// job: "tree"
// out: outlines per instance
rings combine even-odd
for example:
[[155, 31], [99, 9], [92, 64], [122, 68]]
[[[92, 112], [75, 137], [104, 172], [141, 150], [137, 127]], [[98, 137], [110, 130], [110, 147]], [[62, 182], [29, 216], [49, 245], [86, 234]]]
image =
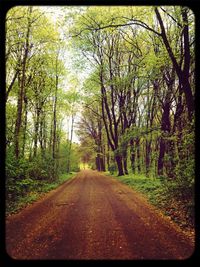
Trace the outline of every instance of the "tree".
[[[6, 152], [10, 155], [14, 153], [13, 160], [15, 159], [19, 167], [19, 171], [23, 169], [23, 173], [15, 176], [11, 177], [9, 181], [22, 180], [30, 176], [36, 179], [47, 179], [52, 180], [57, 178], [60, 171], [59, 166], [61, 160], [59, 156], [59, 151], [65, 139], [64, 128], [62, 123], [65, 116], [68, 116], [68, 104], [64, 109], [65, 99], [63, 91], [63, 79], [66, 74], [64, 62], [64, 44], [61, 39], [59, 26], [52, 22], [40, 7], [28, 7], [15, 7], [8, 12], [6, 20], [6, 91], [6, 118], [7, 122], [6, 129]], [[72, 145], [71, 153], [73, 157], [76, 147]], [[74, 168], [74, 162], [71, 167]]]
[[193, 97], [192, 90], [189, 80], [190, 72], [190, 62], [191, 58], [190, 51], [189, 25], [188, 18], [189, 9], [186, 7], [180, 7], [181, 11], [181, 19], [182, 19], [181, 23], [178, 23], [178, 27], [180, 27], [182, 31], [181, 30], [180, 35], [183, 35], [183, 39], [181, 38], [182, 43], [181, 46], [183, 50], [182, 52], [184, 56], [183, 61], [183, 68], [179, 65], [173, 52], [166, 34], [166, 31], [158, 8], [156, 6], [155, 10], [156, 16], [158, 20], [160, 26], [161, 32], [160, 34], [162, 38], [164, 44], [171, 60], [174, 68], [178, 77], [180, 85], [185, 95], [187, 107], [188, 109], [188, 115], [189, 119], [191, 119], [194, 112], [194, 101]]
[[[193, 62], [193, 56], [192, 49], [194, 41], [193, 21], [193, 15], [188, 8], [176, 7], [151, 7], [113, 8], [111, 13], [108, 8], [88, 7], [73, 18], [75, 22], [72, 29], [72, 35], [76, 40], [77, 46], [99, 75], [98, 82], [100, 89], [100, 98], [102, 117], [104, 124], [108, 145], [114, 153], [116, 162], [118, 166], [118, 174], [122, 175], [128, 172], [127, 151], [130, 146], [130, 163], [134, 172], [138, 166], [138, 171], [142, 171], [141, 162], [145, 165], [145, 171], [147, 176], [151, 173], [172, 177], [177, 164], [176, 157], [176, 145], [181, 152], [183, 125], [192, 118], [194, 112], [192, 86], [187, 83], [192, 81], [194, 66], [189, 62]], [[179, 159], [183, 157], [181, 153]], [[171, 158], [171, 164], [168, 159]], [[188, 119], [186, 117], [186, 110]]]

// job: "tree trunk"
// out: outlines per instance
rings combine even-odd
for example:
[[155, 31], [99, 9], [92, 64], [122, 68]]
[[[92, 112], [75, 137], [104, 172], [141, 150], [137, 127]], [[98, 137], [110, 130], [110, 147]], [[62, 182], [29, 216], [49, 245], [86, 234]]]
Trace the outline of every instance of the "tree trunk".
[[[55, 95], [54, 106], [53, 121], [53, 137], [52, 152], [52, 156], [55, 160], [56, 156], [56, 138], [57, 122], [57, 98], [58, 82], [58, 75], [56, 74], [56, 82]], [[56, 62], [56, 72], [57, 74], [57, 60]]]
[[96, 159], [96, 169], [99, 171], [101, 171], [101, 165], [100, 160], [100, 156], [101, 155], [97, 154]]
[[106, 171], [106, 156], [105, 145], [102, 145], [101, 147], [103, 156], [102, 157], [102, 171]]
[[37, 155], [37, 147], [38, 137], [39, 123], [40, 111], [38, 107], [37, 106], [36, 117], [35, 125], [34, 134], [34, 150], [33, 157], [35, 158]]
[[169, 159], [166, 165], [166, 172], [168, 177], [170, 178], [174, 178], [175, 172], [176, 163], [175, 160], [175, 145], [174, 141], [170, 140], [171, 141], [166, 142], [166, 152], [169, 156]]
[[151, 160], [150, 156], [151, 154], [151, 141], [146, 140], [146, 144], [145, 146], [146, 150], [145, 157], [146, 173], [146, 176], [149, 177], [150, 166]]
[[159, 176], [163, 175], [164, 158], [165, 150], [165, 143], [162, 137], [161, 136], [160, 143], [159, 155], [158, 162], [158, 174]]
[[107, 143], [107, 151], [106, 155], [107, 163], [107, 168], [109, 171], [110, 165], [110, 150], [109, 143]]
[[67, 173], [71, 172], [70, 171], [71, 157], [71, 150], [72, 144], [73, 134], [74, 120], [74, 116], [73, 111], [72, 109], [72, 114], [71, 129], [71, 133], [69, 147], [68, 164], [67, 162]]
[[25, 73], [25, 68], [22, 74], [22, 77], [19, 77], [19, 87], [18, 94], [17, 111], [17, 116], [15, 126], [15, 132], [14, 136], [15, 138], [14, 142], [15, 150], [15, 154], [16, 158], [19, 158], [20, 148], [19, 150], [20, 135], [22, 120], [22, 111], [23, 107], [24, 91]]
[[105, 162], [103, 158], [103, 157], [100, 158], [101, 166], [101, 171], [105, 171]]
[[105, 171], [105, 167], [103, 159], [101, 155], [99, 154], [97, 154], [96, 159], [96, 169], [99, 171]]
[[117, 164], [118, 170], [118, 176], [123, 176], [124, 174], [123, 170], [122, 157], [120, 155], [116, 155], [118, 156], [115, 156], [115, 159]]
[[49, 149], [48, 147], [49, 151], [49, 154], [53, 153], [52, 152], [52, 147], [53, 133], [53, 119], [51, 119], [50, 131], [49, 142]]
[[[18, 96], [17, 111], [17, 115], [15, 127], [15, 132], [14, 136], [15, 136], [14, 144], [15, 150], [15, 154], [16, 158], [19, 158], [20, 152], [20, 148], [19, 150], [20, 144], [19, 146], [20, 140], [20, 134], [22, 122], [22, 117], [23, 105], [24, 95], [26, 76], [26, 66], [29, 49], [29, 41], [31, 22], [30, 17], [28, 17], [27, 31], [26, 36], [25, 44], [24, 53], [22, 61], [22, 66], [21, 77], [19, 77], [19, 87]], [[30, 7], [29, 10], [29, 16], [32, 12], [32, 7]]]
[[136, 140], [136, 144], [137, 158], [137, 163], [138, 173], [142, 172], [141, 171], [140, 160], [140, 140], [138, 137]]
[[190, 57], [189, 36], [188, 25], [187, 8], [183, 7], [181, 7], [182, 11], [182, 15], [184, 27], [183, 26], [184, 47], [184, 65], [183, 70], [181, 69], [173, 52], [167, 37], [163, 21], [157, 7], [156, 6], [155, 11], [156, 15], [160, 25], [161, 31], [161, 36], [169, 56], [173, 64], [173, 66], [176, 72], [185, 95], [186, 103], [188, 110], [188, 116], [189, 120], [191, 120], [194, 110], [194, 98], [193, 98], [191, 86], [189, 82], [189, 77]]
[[45, 120], [44, 113], [43, 111], [40, 117], [39, 137], [40, 146], [41, 152], [44, 157], [45, 154], [45, 135], [44, 133], [45, 129], [44, 131], [45, 125]]
[[9, 86], [8, 87], [7, 91], [6, 92], [6, 97], [5, 101], [7, 102], [10, 92], [11, 91], [14, 84], [16, 80], [18, 75], [19, 75], [19, 67], [15, 72], [15, 73], [11, 82]]
[[[167, 138], [170, 131], [171, 127], [169, 115], [170, 115], [170, 106], [168, 102], [166, 102], [164, 107], [163, 110], [162, 118], [161, 122], [161, 126], [162, 134], [168, 135], [167, 136]], [[161, 134], [160, 144], [160, 148], [158, 162], [158, 175], [163, 175], [164, 159], [166, 148], [166, 142]]]
[[124, 147], [123, 158], [123, 164], [124, 172], [127, 176], [128, 173], [127, 164], [127, 147]]
[[135, 168], [136, 170], [135, 165], [135, 152], [134, 141], [132, 138], [130, 141], [130, 154], [131, 168], [133, 173], [135, 173]]
[[22, 152], [22, 157], [24, 157], [26, 142], [26, 138], [27, 122], [27, 118], [28, 112], [27, 108], [28, 102], [26, 95], [24, 98], [24, 114], [25, 112], [24, 117], [25, 115], [24, 122], [24, 127], [23, 132], [24, 130], [23, 137]]

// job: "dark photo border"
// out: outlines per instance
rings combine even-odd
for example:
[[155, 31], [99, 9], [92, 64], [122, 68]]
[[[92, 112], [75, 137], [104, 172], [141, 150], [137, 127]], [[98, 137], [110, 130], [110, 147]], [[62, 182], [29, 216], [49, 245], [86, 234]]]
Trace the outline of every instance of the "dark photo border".
[[[0, 102], [1, 106], [0, 119], [0, 148], [1, 146], [0, 155], [1, 172], [0, 185], [0, 197], [1, 195], [0, 204], [0, 239], [0, 266], [5, 266], [9, 267], [14, 266], [18, 266], [22, 267], [31, 265], [36, 266], [39, 264], [49, 266], [64, 266], [73, 265], [78, 266], [83, 265], [88, 266], [105, 265], [122, 266], [126, 265], [133, 266], [147, 266], [151, 265], [158, 266], [163, 266], [163, 264], [167, 266], [173, 265], [194, 266], [198, 265], [200, 262], [200, 243], [199, 245], [200, 237], [199, 233], [200, 217], [200, 210], [199, 199], [200, 185], [198, 167], [200, 165], [198, 152], [200, 151], [198, 130], [200, 121], [199, 116], [200, 89], [199, 79], [200, 79], [198, 50], [200, 50], [200, 15], [199, 0], [185, 0], [180, 1], [164, 0], [157, 1], [147, 0], [119, 1], [81, 0], [62, 0], [58, 1], [52, 0], [46, 1], [48, 0], [1, 0], [0, 5], [0, 15], [1, 37], [0, 49], [1, 57]], [[119, 5], [123, 6], [130, 5], [143, 5], [147, 6], [154, 5], [184, 5], [189, 7], [195, 13], [196, 49], [196, 80], [195, 103], [196, 129], [196, 135], [195, 139], [196, 143], [196, 153], [195, 151], [196, 159], [195, 198], [195, 215], [196, 227], [195, 225], [196, 233], [196, 245], [194, 253], [189, 259], [185, 260], [123, 260], [115, 261], [104, 260], [100, 261], [88, 260], [85, 261], [79, 260], [13, 260], [7, 255], [5, 247], [5, 167], [5, 92], [5, 66], [4, 62], [5, 54], [5, 17], [8, 10], [17, 5], [26, 5], [41, 6], [46, 5], [51, 6], [66, 5]]]

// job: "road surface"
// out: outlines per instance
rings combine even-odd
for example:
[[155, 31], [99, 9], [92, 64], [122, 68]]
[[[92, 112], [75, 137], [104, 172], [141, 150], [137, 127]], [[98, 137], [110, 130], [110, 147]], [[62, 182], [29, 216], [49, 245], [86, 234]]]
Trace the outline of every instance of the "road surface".
[[48, 193], [39, 201], [29, 206], [19, 213], [8, 217], [6, 224], [6, 246], [7, 252], [13, 259], [133, 259], [184, 259], [190, 257], [194, 250], [191, 240], [186, 237], [176, 225], [149, 204], [143, 196], [113, 178], [91, 170], [84, 170], [77, 174], [77, 176], [71, 180], [66, 182], [58, 188]]

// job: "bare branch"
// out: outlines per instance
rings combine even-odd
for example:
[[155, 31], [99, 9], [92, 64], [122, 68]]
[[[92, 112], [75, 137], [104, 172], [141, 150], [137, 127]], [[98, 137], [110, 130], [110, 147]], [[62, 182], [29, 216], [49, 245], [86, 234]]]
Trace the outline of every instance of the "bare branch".
[[175, 22], [176, 22], [177, 25], [182, 28], [183, 26], [173, 17], [171, 17], [173, 16], [169, 14], [164, 8], [160, 7], [160, 9], [164, 12]]

